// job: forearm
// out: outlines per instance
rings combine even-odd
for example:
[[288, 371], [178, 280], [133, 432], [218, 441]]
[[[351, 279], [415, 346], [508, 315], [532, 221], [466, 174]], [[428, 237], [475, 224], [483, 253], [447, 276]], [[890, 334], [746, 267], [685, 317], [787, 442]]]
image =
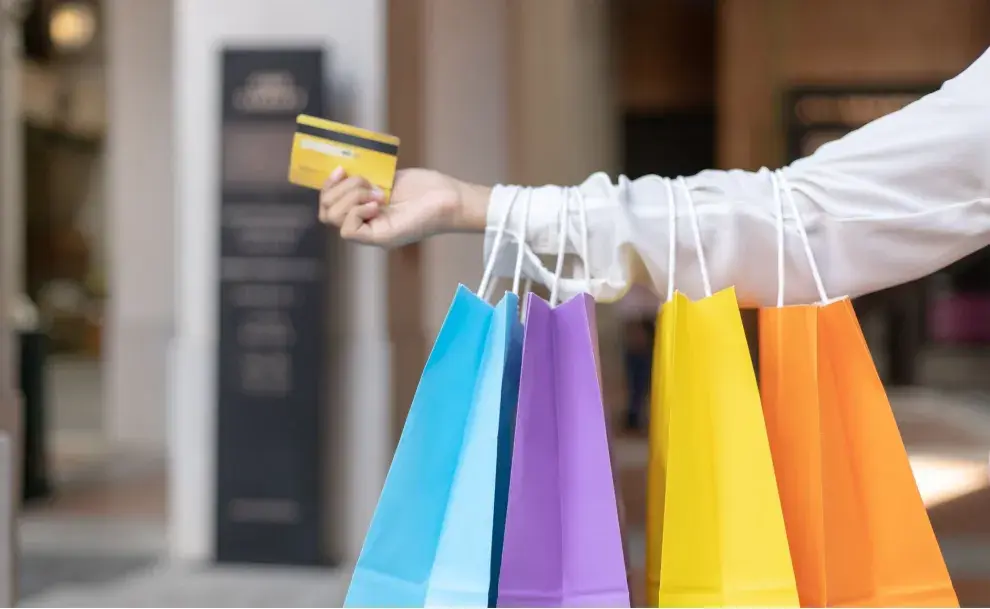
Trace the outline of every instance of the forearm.
[[460, 204], [455, 211], [450, 223], [453, 232], [480, 233], [485, 231], [488, 219], [488, 209], [492, 191], [492, 187], [479, 185], [463, 181], [457, 181], [457, 188]]
[[[990, 97], [978, 100], [940, 92], [820, 149], [817, 153], [782, 170], [794, 189], [795, 200], [831, 296], [860, 295], [924, 276], [988, 244], [990, 238]], [[674, 272], [676, 287], [695, 298], [703, 295], [688, 205], [680, 194], [674, 199], [675, 234], [669, 235], [669, 197], [661, 179], [654, 176], [616, 185], [598, 173], [580, 187], [589, 223], [589, 263], [593, 282], [589, 289], [576, 280], [565, 283], [565, 294], [588, 289], [600, 300], [614, 300], [634, 282], [644, 283], [664, 297], [670, 272]], [[777, 270], [776, 209], [769, 172], [707, 171], [687, 179], [699, 221], [702, 242], [714, 289], [735, 285], [741, 299], [751, 305], [776, 303]], [[531, 251], [526, 269], [531, 277], [545, 283], [551, 278], [547, 267], [537, 264], [536, 255], [552, 256], [557, 252], [559, 215], [568, 190], [554, 186], [523, 190], [502, 186], [490, 191], [487, 226], [496, 226], [513, 195], [533, 197], [525, 240]], [[785, 209], [784, 263], [787, 282], [786, 302], [812, 302], [818, 300], [792, 213]], [[571, 207], [564, 235], [568, 252], [578, 254], [580, 238], [577, 208]], [[497, 264], [500, 274], [511, 274], [513, 255], [505, 251]], [[522, 206], [516, 205], [509, 220], [509, 233], [522, 226]], [[676, 264], [671, 266], [668, 244], [675, 240]], [[475, 199], [474, 226], [484, 204]]]

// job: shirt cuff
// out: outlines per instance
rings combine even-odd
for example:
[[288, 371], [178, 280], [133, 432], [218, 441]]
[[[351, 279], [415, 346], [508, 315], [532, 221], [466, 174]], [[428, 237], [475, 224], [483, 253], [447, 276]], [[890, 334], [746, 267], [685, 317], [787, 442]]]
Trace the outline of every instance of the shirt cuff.
[[[493, 262], [493, 277], [514, 277], [519, 243], [523, 244], [522, 276], [548, 287], [554, 285], [554, 275], [560, 243], [563, 237], [565, 260], [558, 286], [561, 302], [576, 294], [587, 292], [600, 301], [611, 302], [621, 297], [629, 285], [628, 257], [622, 236], [629, 232], [629, 218], [624, 203], [628, 182], [622, 179], [616, 187], [605, 173], [598, 172], [576, 187], [545, 186], [534, 188], [502, 185], [494, 187], [489, 202], [484, 254], [486, 262]], [[493, 251], [502, 219], [506, 220], [505, 231], [497, 252]], [[568, 202], [568, 216], [562, 235], [560, 215], [564, 202]], [[587, 221], [587, 236], [582, 229], [582, 222]], [[523, 235], [524, 217], [526, 228]]]
[[[484, 261], [490, 264], [498, 231], [508, 213], [505, 232], [495, 256], [493, 277], [514, 277], [519, 245], [524, 246], [522, 276], [543, 283], [547, 283], [549, 271], [538, 261], [540, 255], [556, 255], [560, 240], [560, 210], [566, 192], [560, 186], [546, 186], [534, 188], [506, 185], [496, 185], [492, 190], [488, 206], [484, 248]], [[522, 235], [524, 224], [527, 230]], [[527, 217], [527, 199], [529, 200]]]

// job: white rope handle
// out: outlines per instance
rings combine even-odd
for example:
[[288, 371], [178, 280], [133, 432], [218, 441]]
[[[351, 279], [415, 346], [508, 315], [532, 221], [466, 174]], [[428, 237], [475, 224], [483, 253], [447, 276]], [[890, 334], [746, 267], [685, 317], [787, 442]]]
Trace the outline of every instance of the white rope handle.
[[490, 256], [482, 277], [477, 293], [481, 297], [486, 298], [490, 285], [496, 261], [501, 248], [506, 229], [511, 212], [519, 195], [519, 190], [516, 190], [508, 204], [498, 226]]
[[[532, 292], [533, 279], [527, 278], [524, 284], [523, 291], [522, 293], [525, 294]], [[526, 322], [526, 318], [527, 306], [520, 306], [519, 317], [521, 322], [524, 323]]]
[[794, 214], [804, 249], [819, 296], [821, 304], [829, 301], [810, 243], [805, 227], [794, 198], [792, 189], [788, 180], [780, 170], [776, 170], [776, 174], [792, 213]]
[[696, 250], [701, 272], [704, 289], [706, 298], [712, 296], [712, 289], [704, 252], [702, 242], [699, 223], [692, 196], [691, 196], [689, 187], [683, 177], [678, 177], [677, 182], [684, 194], [687, 200], [692, 227], [695, 239]]
[[579, 217], [581, 225], [581, 235], [582, 239], [581, 248], [581, 254], [584, 279], [586, 284], [585, 291], [590, 293], [591, 289], [591, 277], [589, 253], [589, 237], [586, 201], [579, 188], [574, 188], [578, 200], [579, 210]]
[[781, 195], [781, 188], [776, 171], [770, 173], [771, 185], [773, 191], [774, 203], [776, 214], [777, 252], [777, 277], [778, 281], [777, 290], [777, 307], [780, 308], [784, 306], [785, 285], [785, 268], [784, 261], [785, 251], [784, 224], [783, 217], [784, 213], [783, 206], [783, 199]]
[[559, 295], [559, 285], [563, 269], [563, 265], [567, 241], [567, 231], [569, 215], [569, 206], [571, 195], [571, 190], [567, 189], [561, 209], [560, 226], [558, 237], [558, 252], [554, 276], [551, 288], [550, 303], [551, 308], [557, 305]]
[[668, 178], [664, 177], [662, 180], [666, 191], [668, 202], [668, 258], [669, 262], [668, 275], [667, 295], [666, 302], [672, 301], [674, 295], [675, 285], [676, 253], [676, 196], [673, 187], [672, 181]]
[[[512, 292], [518, 296], [520, 295], [519, 289], [522, 273], [526, 241], [528, 230], [530, 207], [532, 200], [532, 191], [527, 188], [527, 195], [524, 203], [522, 225], [518, 234], [517, 249], [517, 254], [512, 286]], [[531, 286], [531, 281], [527, 281], [527, 290]]]
[[[522, 225], [516, 239], [517, 243], [517, 252], [512, 287], [512, 292], [517, 296], [521, 296], [519, 289], [520, 282], [522, 277], [523, 263], [525, 256], [525, 242], [528, 229], [530, 206], [532, 199], [532, 190], [527, 188], [523, 211]], [[497, 281], [489, 281], [485, 294], [480, 294], [484, 300], [491, 301], [494, 292], [497, 284]], [[524, 289], [526, 293], [532, 290], [532, 280], [527, 279]]]

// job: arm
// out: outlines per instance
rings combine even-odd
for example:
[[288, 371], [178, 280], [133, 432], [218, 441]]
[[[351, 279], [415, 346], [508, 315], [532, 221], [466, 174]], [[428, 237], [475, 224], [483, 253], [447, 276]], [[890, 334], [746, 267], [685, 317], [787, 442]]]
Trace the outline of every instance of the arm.
[[[829, 294], [857, 296], [924, 276], [990, 243], [990, 55], [985, 55], [964, 74], [946, 83], [941, 90], [819, 149], [816, 153], [781, 170], [791, 183]], [[752, 305], [773, 304], [776, 299], [776, 215], [769, 170], [754, 171], [706, 171], [687, 179], [698, 216], [713, 288], [735, 285], [742, 301]], [[636, 281], [664, 295], [669, 271], [668, 196], [661, 180], [654, 176], [613, 184], [604, 174], [595, 174], [579, 187], [588, 213], [592, 294], [605, 302], [619, 297]], [[488, 196], [477, 190], [465, 200], [475, 218], [484, 207], [488, 229], [496, 227], [513, 195], [532, 196], [526, 241], [529, 251], [527, 274], [545, 283], [551, 274], [537, 256], [555, 256], [558, 246], [559, 212], [567, 190], [552, 185], [533, 189], [497, 185]], [[702, 295], [694, 239], [685, 198], [676, 190], [676, 286], [694, 298]], [[785, 268], [789, 302], [817, 301], [794, 219], [785, 205]], [[580, 234], [577, 212], [571, 204], [566, 237], [568, 252], [577, 253]], [[500, 274], [511, 275], [514, 252], [503, 250], [497, 265]], [[521, 227], [523, 205], [514, 206], [508, 227]], [[569, 281], [562, 291], [572, 293], [583, 289], [581, 282]], [[492, 247], [489, 229], [485, 252], [487, 259]]]
[[[990, 243], [990, 52], [933, 94], [819, 149], [812, 155], [781, 170], [790, 182], [829, 294], [857, 296], [924, 276]], [[664, 295], [669, 274], [673, 271], [677, 288], [694, 297], [701, 296], [698, 264], [687, 201], [682, 193], [674, 198], [676, 268], [670, 269], [667, 189], [657, 175], [614, 184], [603, 174], [595, 174], [577, 188], [470, 185], [435, 172], [415, 168], [398, 173], [389, 202], [362, 178], [335, 172], [321, 193], [320, 220], [340, 228], [343, 238], [383, 246], [396, 246], [446, 231], [493, 232], [516, 195], [531, 197], [526, 242], [527, 276], [548, 284], [552, 276], [539, 257], [553, 257], [558, 249], [558, 217], [565, 198], [577, 189], [585, 203], [589, 222], [589, 266], [594, 297], [607, 301], [618, 298], [635, 282]], [[741, 299], [750, 306], [776, 302], [776, 214], [769, 170], [754, 171], [705, 171], [686, 180], [696, 211], [714, 289], [734, 284]], [[785, 205], [785, 270], [788, 288], [787, 302], [817, 301], [794, 220]], [[578, 210], [572, 205], [565, 236], [569, 252], [576, 253], [579, 242]], [[505, 247], [497, 260], [498, 275], [512, 275], [514, 252]], [[525, 206], [516, 205], [509, 216], [509, 233], [521, 227]], [[585, 289], [583, 282], [567, 279], [561, 286], [564, 296]], [[485, 247], [486, 259], [493, 248], [489, 237]]]

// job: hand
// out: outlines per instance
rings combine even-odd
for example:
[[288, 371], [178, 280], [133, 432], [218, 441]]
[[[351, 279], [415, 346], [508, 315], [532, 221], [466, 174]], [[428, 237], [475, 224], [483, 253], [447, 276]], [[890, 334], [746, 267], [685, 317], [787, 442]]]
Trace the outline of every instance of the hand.
[[386, 205], [383, 193], [358, 176], [347, 176], [339, 167], [328, 180], [321, 193], [319, 217], [321, 222], [339, 227], [342, 238], [362, 243], [388, 247], [395, 247], [421, 240], [431, 235], [444, 232], [484, 230], [489, 189], [469, 185], [435, 171], [420, 169], [408, 169], [397, 172], [390, 200]]

